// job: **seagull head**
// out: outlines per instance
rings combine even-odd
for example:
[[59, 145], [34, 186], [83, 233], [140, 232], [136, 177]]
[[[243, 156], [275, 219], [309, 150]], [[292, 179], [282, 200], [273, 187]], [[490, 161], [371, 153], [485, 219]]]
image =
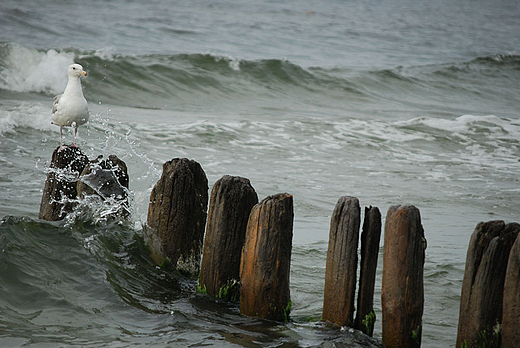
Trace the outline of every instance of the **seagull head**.
[[88, 74], [84, 71], [82, 66], [78, 64], [73, 64], [69, 66], [68, 71], [68, 75], [72, 77], [76, 77], [85, 76]]

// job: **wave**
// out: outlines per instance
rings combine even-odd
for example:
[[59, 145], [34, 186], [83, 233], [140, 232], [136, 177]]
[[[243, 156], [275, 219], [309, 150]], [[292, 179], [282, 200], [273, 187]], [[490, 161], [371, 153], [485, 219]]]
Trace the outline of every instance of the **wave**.
[[67, 81], [63, 73], [67, 69], [70, 64], [74, 63], [74, 52], [60, 52], [53, 49], [49, 50], [39, 50], [12, 43], [0, 44], [0, 88], [18, 92], [28, 92], [61, 93]]
[[486, 65], [495, 66], [510, 67], [516, 69], [520, 69], [520, 55], [510, 54], [498, 54], [496, 55], [492, 55], [484, 57], [479, 57], [469, 62]]
[[[131, 100], [143, 102], [165, 98], [191, 98], [203, 95], [226, 97], [231, 95], [246, 96], [271, 96], [285, 93], [286, 88], [291, 86], [309, 92], [314, 92], [317, 86], [330, 84], [331, 78], [316, 74], [286, 60], [272, 59], [256, 61], [238, 60], [228, 57], [209, 54], [146, 55], [136, 56], [111, 54], [103, 51], [90, 52], [74, 49], [54, 50], [41, 50], [23, 46], [15, 43], [2, 43], [0, 47], [0, 88], [17, 92], [34, 92], [49, 95], [61, 93], [66, 83], [65, 71], [69, 65], [75, 62], [83, 65], [90, 75], [83, 81], [86, 96], [104, 102], [127, 102]], [[344, 90], [352, 89], [343, 80]]]
[[[518, 100], [515, 91], [516, 82], [520, 76], [520, 55], [503, 55], [480, 57], [464, 62], [374, 70], [361, 70], [349, 68], [340, 68], [303, 67], [283, 59], [245, 60], [203, 53], [166, 55], [162, 54], [136, 55], [119, 55], [106, 50], [86, 51], [76, 49], [46, 50], [32, 48], [13, 43], [1, 43], [0, 48], [0, 88], [8, 91], [38, 93], [48, 96], [61, 93], [66, 83], [65, 70], [74, 62], [82, 64], [89, 74], [83, 82], [86, 97], [91, 102], [146, 108], [167, 108], [172, 105], [195, 105], [228, 102], [236, 103], [238, 97], [241, 102], [288, 103], [299, 105], [318, 105], [322, 107], [344, 105], [345, 101], [359, 103], [378, 101], [408, 103], [430, 99], [439, 102], [468, 96]], [[492, 90], [488, 88], [492, 84], [499, 86]]]
[[[0, 305], [3, 309], [5, 303], [11, 303], [13, 309], [22, 311], [33, 309], [50, 310], [53, 305], [63, 311], [78, 311], [89, 315], [90, 297], [103, 294], [99, 299], [101, 302], [114, 297], [114, 294], [133, 306], [149, 312], [162, 311], [157, 302], [148, 307], [148, 303], [156, 298], [185, 296], [184, 290], [192, 287], [192, 281], [168, 273], [156, 267], [140, 234], [127, 226], [114, 221], [107, 223], [94, 223], [88, 220], [77, 220], [72, 223], [56, 222], [44, 222], [26, 217], [7, 216], [0, 220], [0, 258], [3, 272], [0, 276], [8, 289], [25, 289], [25, 302], [17, 302], [15, 294], [21, 293], [0, 290], [4, 301]], [[62, 279], [66, 284], [60, 286]], [[79, 300], [76, 296], [84, 297]]]
[[6, 110], [4, 110], [3, 114], [0, 118], [0, 136], [9, 133], [15, 132], [16, 127], [25, 126], [29, 126], [35, 129], [46, 131], [56, 131], [56, 126], [51, 125], [50, 118], [50, 107], [39, 104], [36, 104], [28, 102], [21, 102], [20, 104], [11, 106]]
[[396, 125], [403, 127], [418, 127], [425, 126], [438, 131], [445, 132], [456, 135], [477, 135], [482, 134], [487, 137], [494, 136], [498, 138], [506, 139], [511, 141], [520, 139], [520, 123], [516, 120], [505, 119], [497, 117], [493, 115], [484, 116], [464, 115], [452, 120], [448, 119], [440, 119], [436, 118], [420, 117], [405, 121], [396, 122]]

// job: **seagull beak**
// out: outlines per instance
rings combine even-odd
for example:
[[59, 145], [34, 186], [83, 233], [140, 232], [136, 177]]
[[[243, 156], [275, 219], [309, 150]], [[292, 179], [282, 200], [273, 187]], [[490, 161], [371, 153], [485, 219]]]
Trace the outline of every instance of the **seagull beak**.
[[87, 76], [87, 72], [83, 71], [80, 73], [84, 76]]

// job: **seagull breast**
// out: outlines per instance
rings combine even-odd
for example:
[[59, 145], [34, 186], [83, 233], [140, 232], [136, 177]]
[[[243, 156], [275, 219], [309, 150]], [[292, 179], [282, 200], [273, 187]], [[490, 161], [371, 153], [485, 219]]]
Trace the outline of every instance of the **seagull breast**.
[[71, 126], [74, 122], [76, 125], [81, 125], [87, 122], [89, 117], [89, 114], [87, 102], [83, 95], [80, 79], [80, 76], [87, 76], [80, 64], [74, 64], [69, 67], [68, 74], [68, 82], [63, 94], [59, 96], [55, 97], [52, 112], [52, 119], [53, 123], [59, 126]]

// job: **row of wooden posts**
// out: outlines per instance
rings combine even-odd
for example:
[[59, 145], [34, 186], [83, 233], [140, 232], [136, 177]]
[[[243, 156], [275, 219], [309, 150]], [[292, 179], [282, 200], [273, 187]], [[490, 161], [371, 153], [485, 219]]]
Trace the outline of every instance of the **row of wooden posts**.
[[[169, 263], [182, 274], [199, 275], [198, 291], [215, 297], [240, 301], [240, 312], [245, 315], [287, 322], [291, 308], [289, 281], [293, 228], [293, 196], [286, 193], [269, 196], [258, 203], [258, 196], [247, 178], [226, 175], [214, 183], [208, 205], [208, 181], [200, 163], [184, 158], [177, 158], [164, 163], [162, 176], [152, 190], [144, 236], [153, 258], [158, 264]], [[457, 347], [478, 347], [498, 343], [505, 347], [520, 347], [520, 241], [517, 237], [520, 225], [494, 221], [478, 224], [471, 238], [463, 283], [457, 343]], [[361, 212], [358, 198], [344, 196], [339, 198], [332, 215], [326, 265], [323, 312], [323, 320], [341, 326], [354, 327], [372, 336], [375, 319], [373, 300], [381, 231], [381, 213], [377, 207], [366, 207], [360, 238]], [[382, 292], [382, 341], [385, 347], [419, 347], [421, 343], [424, 300], [423, 275], [426, 243], [419, 210], [414, 205], [391, 206], [386, 215], [384, 239]], [[86, 192], [104, 197], [119, 193], [121, 199], [127, 198], [117, 186], [128, 188], [128, 177], [125, 164], [115, 156], [90, 162], [78, 148], [68, 147], [54, 152], [40, 207], [40, 219], [59, 220], [72, 210], [75, 197]], [[360, 276], [356, 307], [355, 297], [359, 242], [361, 238]]]

